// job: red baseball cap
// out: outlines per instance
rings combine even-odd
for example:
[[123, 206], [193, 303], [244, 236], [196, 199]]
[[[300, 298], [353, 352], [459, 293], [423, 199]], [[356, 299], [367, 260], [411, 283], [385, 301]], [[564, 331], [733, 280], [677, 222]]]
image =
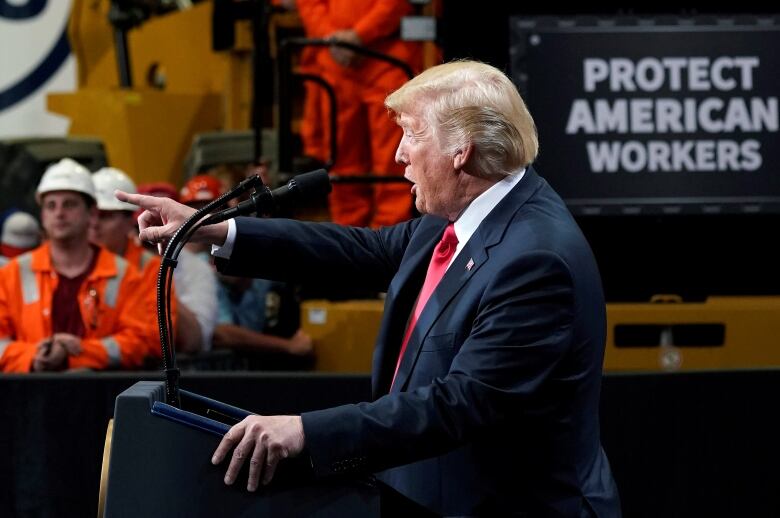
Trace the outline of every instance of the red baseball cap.
[[222, 186], [220, 181], [215, 177], [208, 175], [197, 175], [188, 180], [182, 188], [180, 192], [180, 202], [186, 204], [202, 201], [210, 202], [219, 197], [222, 193]]

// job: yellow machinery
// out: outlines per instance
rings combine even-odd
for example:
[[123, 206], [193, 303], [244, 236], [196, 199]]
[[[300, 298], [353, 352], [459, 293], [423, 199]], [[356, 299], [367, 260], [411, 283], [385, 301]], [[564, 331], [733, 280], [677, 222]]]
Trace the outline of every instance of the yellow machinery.
[[248, 22], [237, 22], [236, 27], [236, 44], [230, 52], [218, 53], [211, 50], [212, 2], [202, 2], [189, 9], [158, 16], [127, 33], [133, 88], [120, 88], [113, 29], [108, 19], [111, 0], [74, 0], [69, 25], [69, 37], [78, 68], [78, 92], [48, 95], [48, 109], [71, 118], [70, 134], [96, 136], [104, 141], [111, 165], [124, 169], [138, 182], [167, 180], [177, 185], [181, 183], [182, 164], [195, 134], [215, 130], [249, 128], [251, 108], [251, 34]]
[[[605, 372], [668, 371], [756, 368], [780, 365], [780, 297], [713, 297], [699, 303], [685, 303], [675, 296], [658, 296], [649, 303], [611, 303], [607, 305], [607, 340], [604, 366]], [[344, 372], [370, 372], [373, 345], [379, 330], [383, 307], [381, 299], [342, 302], [308, 301], [302, 305], [302, 327], [314, 338], [317, 358], [316, 370]]]
[[[152, 15], [142, 24], [126, 31], [126, 47], [131, 88], [120, 88], [115, 29], [109, 21], [112, 0], [73, 0], [68, 32], [72, 50], [77, 62], [77, 92], [48, 95], [48, 109], [71, 118], [70, 134], [97, 137], [105, 143], [110, 164], [126, 171], [138, 182], [167, 180], [177, 185], [181, 183], [183, 162], [196, 134], [224, 130], [246, 130], [251, 128], [253, 93], [253, 38], [251, 21], [238, 19], [233, 25], [231, 50], [220, 52], [212, 51], [212, 28], [214, 5], [212, 1], [202, 1], [187, 9]], [[279, 39], [304, 32], [299, 18], [295, 12], [272, 12], [267, 25], [270, 57], [275, 58]], [[440, 62], [440, 52], [433, 42], [423, 44], [425, 67]], [[435, 0], [424, 7], [421, 12], [432, 15], [439, 11], [439, 1]], [[263, 87], [270, 91], [274, 78], [259, 77]], [[145, 2], [150, 5], [172, 6], [174, 2]], [[265, 127], [271, 120], [263, 120]]]
[[301, 307], [301, 328], [312, 337], [315, 345], [316, 362], [315, 369], [319, 371], [351, 373], [368, 373], [371, 369], [372, 353], [382, 317], [384, 302], [380, 300], [357, 300], [338, 302], [322, 300], [311, 300], [303, 303]]
[[780, 297], [747, 297], [711, 297], [700, 303], [684, 303], [675, 297], [656, 297], [651, 304], [608, 303], [608, 328], [605, 371], [666, 371], [712, 369], [754, 368], [780, 365]]

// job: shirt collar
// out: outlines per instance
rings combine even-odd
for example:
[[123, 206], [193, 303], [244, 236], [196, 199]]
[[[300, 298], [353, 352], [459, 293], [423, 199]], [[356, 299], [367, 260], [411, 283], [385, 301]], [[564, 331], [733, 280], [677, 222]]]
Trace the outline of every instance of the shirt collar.
[[522, 168], [521, 170], [506, 177], [489, 188], [472, 201], [454, 222], [454, 228], [458, 241], [455, 256], [463, 248], [485, 218], [524, 176], [526, 169]]

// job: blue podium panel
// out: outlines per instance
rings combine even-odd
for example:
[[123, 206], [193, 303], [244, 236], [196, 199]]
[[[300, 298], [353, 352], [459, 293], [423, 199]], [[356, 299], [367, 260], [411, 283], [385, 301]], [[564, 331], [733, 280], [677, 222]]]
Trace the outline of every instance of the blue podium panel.
[[183, 394], [181, 411], [164, 405], [164, 383], [155, 381], [137, 383], [117, 397], [106, 496], [105, 516], [109, 518], [164, 517], [180, 516], [193, 517], [228, 516], [232, 517], [295, 516], [335, 517], [352, 516], [370, 517], [380, 515], [379, 491], [370, 482], [353, 479], [314, 480], [304, 458], [281, 462], [273, 482], [251, 493], [246, 490], [247, 466], [233, 486], [226, 486], [223, 481], [227, 460], [218, 466], [211, 465], [210, 459], [228, 425], [205, 416], [218, 416], [224, 422], [239, 418], [248, 412], [190, 393]]

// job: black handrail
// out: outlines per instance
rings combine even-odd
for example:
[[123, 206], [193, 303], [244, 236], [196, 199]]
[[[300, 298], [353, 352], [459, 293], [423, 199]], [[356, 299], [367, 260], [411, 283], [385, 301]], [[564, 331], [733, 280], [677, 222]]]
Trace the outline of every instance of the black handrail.
[[329, 145], [330, 151], [328, 159], [324, 165], [327, 170], [334, 164], [337, 158], [338, 148], [336, 134], [338, 128], [337, 121], [337, 100], [333, 86], [320, 76], [314, 74], [302, 73], [294, 73], [293, 76], [304, 81], [311, 81], [323, 88], [328, 96], [330, 108], [329, 119], [330, 134]]

